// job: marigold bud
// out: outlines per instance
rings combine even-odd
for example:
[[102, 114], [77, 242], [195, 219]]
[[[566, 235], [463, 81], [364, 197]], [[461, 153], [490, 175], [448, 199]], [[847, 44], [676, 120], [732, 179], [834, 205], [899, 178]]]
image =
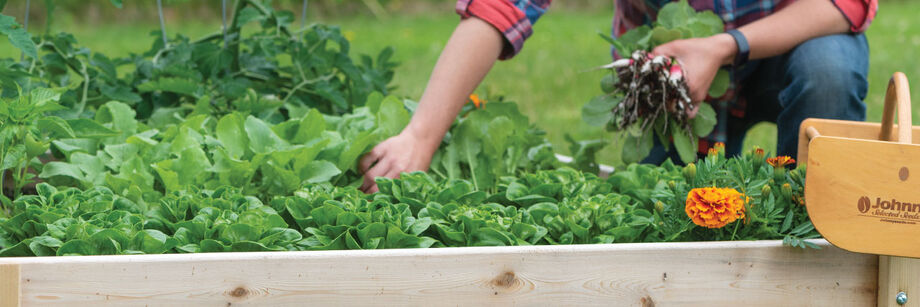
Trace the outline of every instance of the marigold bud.
[[765, 184], [762, 188], [761, 194], [764, 198], [765, 197], [769, 196], [772, 192], [772, 190], [769, 184]]
[[689, 163], [684, 167], [683, 174], [685, 178], [688, 182], [692, 184], [692, 183], [695, 179], [697, 171], [696, 167], [694, 163]]
[[801, 172], [799, 168], [796, 168], [789, 172], [790, 176], [794, 182], [801, 182]]
[[792, 198], [792, 188], [790, 184], [788, 183], [784, 183], [782, 186], [781, 190], [784, 197], [787, 199], [791, 200]]
[[765, 154], [765, 153], [764, 149], [757, 147], [755, 147], [753, 153], [754, 158], [758, 159], [759, 160], [764, 160]]
[[779, 168], [774, 168], [773, 173], [773, 180], [781, 182], [786, 181], [785, 175], [786, 173], [786, 169], [782, 167], [777, 167]]
[[657, 201], [654, 206], [656, 211], [660, 213], [663, 212], [664, 208], [664, 206], [663, 202], [659, 201]]
[[668, 183], [670, 189], [674, 190], [675, 188], [676, 190], [676, 182], [672, 180], [671, 179]]
[[753, 169], [755, 173], [758, 171], [765, 161], [765, 153], [763, 149], [758, 147], [755, 147], [753, 151], [752, 157]]

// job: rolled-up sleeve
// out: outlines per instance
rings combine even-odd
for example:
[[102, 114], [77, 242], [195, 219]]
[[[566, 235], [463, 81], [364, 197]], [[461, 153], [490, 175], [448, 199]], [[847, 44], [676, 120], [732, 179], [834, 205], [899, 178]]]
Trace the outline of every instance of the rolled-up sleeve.
[[549, 6], [552, 0], [457, 0], [456, 11], [463, 18], [476, 17], [487, 22], [501, 32], [505, 40], [505, 46], [500, 56], [502, 60], [511, 58], [520, 52], [525, 42], [533, 33], [532, 27]]
[[856, 32], [862, 32], [867, 29], [876, 15], [878, 8], [878, 0], [831, 0], [841, 12], [851, 25], [851, 31]]

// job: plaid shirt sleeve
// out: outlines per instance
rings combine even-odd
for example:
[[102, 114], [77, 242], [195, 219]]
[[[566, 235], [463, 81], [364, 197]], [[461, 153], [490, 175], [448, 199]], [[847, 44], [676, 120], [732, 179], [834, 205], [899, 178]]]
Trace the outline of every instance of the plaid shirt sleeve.
[[457, 0], [456, 11], [462, 18], [477, 17], [489, 23], [501, 32], [505, 39], [505, 46], [500, 56], [502, 60], [511, 58], [520, 52], [526, 39], [532, 35], [532, 26], [545, 12], [552, 0]]
[[862, 32], [866, 30], [876, 15], [878, 7], [878, 0], [832, 0], [832, 1], [845, 17], [851, 25], [851, 31], [856, 32]]

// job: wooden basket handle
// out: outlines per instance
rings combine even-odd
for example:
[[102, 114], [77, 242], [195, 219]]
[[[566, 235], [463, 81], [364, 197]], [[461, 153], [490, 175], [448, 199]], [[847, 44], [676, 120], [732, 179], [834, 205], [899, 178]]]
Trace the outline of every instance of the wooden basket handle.
[[911, 102], [908, 81], [906, 75], [900, 72], [896, 72], [890, 79], [886, 95], [885, 102], [881, 124], [881, 131], [879, 139], [883, 141], [893, 141], [890, 138], [894, 123], [893, 123], [895, 108], [897, 108], [898, 118], [898, 142], [903, 143], [912, 143], [912, 129]]

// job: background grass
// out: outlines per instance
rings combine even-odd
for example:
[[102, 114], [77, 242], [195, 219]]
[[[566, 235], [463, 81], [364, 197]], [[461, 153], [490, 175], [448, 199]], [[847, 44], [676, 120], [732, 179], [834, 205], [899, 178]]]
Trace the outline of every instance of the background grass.
[[[554, 10], [544, 16], [534, 28], [535, 33], [518, 56], [511, 60], [498, 63], [476, 92], [500, 94], [513, 101], [540, 127], [548, 131], [548, 136], [559, 152], [569, 153], [564, 134], [571, 134], [578, 139], [601, 138], [616, 141], [615, 136], [598, 127], [587, 126], [581, 121], [580, 110], [583, 103], [601, 92], [598, 84], [603, 72], [590, 69], [610, 61], [610, 46], [597, 36], [598, 32], [609, 33], [613, 9], [612, 4], [589, 10]], [[340, 25], [351, 40], [353, 53], [375, 54], [386, 46], [396, 47], [396, 60], [402, 62], [395, 76], [396, 94], [413, 99], [420, 97], [437, 57], [458, 20], [457, 16], [446, 10], [429, 14], [398, 15], [385, 21], [363, 16], [328, 19], [319, 18], [320, 22]], [[870, 44], [869, 93], [867, 99], [869, 121], [879, 121], [887, 82], [893, 72], [901, 71], [914, 78], [912, 91], [920, 94], [920, 63], [916, 60], [920, 46], [920, 23], [915, 22], [916, 12], [920, 12], [920, 1], [885, 1], [881, 6], [877, 17], [867, 34]], [[61, 18], [52, 30], [72, 32], [82, 46], [114, 56], [146, 51], [155, 38], [150, 33], [158, 28], [154, 23], [81, 24], [78, 18]], [[219, 30], [219, 21], [169, 20], [167, 32], [196, 38]], [[745, 145], [775, 149], [776, 125], [764, 123], [756, 126], [749, 133]], [[620, 165], [618, 144], [613, 142], [598, 156], [603, 163]], [[6, 41], [0, 43], [0, 57], [19, 56]], [[914, 107], [915, 124], [920, 122], [920, 110]], [[33, 26], [32, 33], [40, 33], [43, 29]]]

